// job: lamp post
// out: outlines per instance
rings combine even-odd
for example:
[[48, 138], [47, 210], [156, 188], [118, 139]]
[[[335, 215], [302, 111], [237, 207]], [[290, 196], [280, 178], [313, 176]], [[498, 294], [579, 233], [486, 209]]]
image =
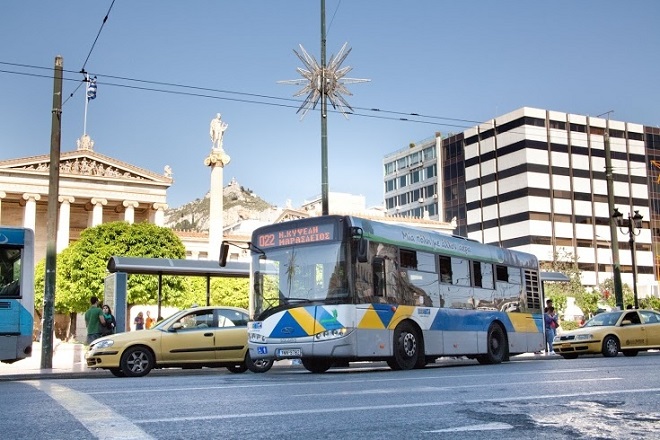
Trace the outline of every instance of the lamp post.
[[633, 214], [629, 212], [627, 220], [623, 218], [623, 214], [616, 208], [615, 208], [612, 217], [623, 234], [626, 228], [629, 236], [629, 244], [631, 252], [631, 257], [633, 282], [634, 305], [635, 309], [639, 308], [637, 285], [636, 251], [635, 246], [635, 237], [641, 233], [643, 216], [636, 209]]

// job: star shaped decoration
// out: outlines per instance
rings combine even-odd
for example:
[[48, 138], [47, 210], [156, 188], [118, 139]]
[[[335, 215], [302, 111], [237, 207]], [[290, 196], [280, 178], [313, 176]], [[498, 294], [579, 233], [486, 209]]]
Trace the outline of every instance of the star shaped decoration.
[[[278, 81], [278, 83], [302, 86], [304, 87], [292, 96], [297, 97], [307, 95], [297, 112], [301, 114], [301, 121], [309, 110], [315, 109], [324, 92], [334, 109], [340, 111], [346, 118], [348, 112], [353, 112], [352, 108], [345, 99], [343, 95], [352, 96], [346, 85], [371, 81], [367, 79], [348, 78], [344, 76], [351, 71], [352, 67], [341, 67], [351, 50], [345, 42], [341, 49], [336, 56], [331, 56], [330, 61], [325, 68], [318, 63], [315, 58], [311, 55], [300, 45], [300, 53], [294, 49], [294, 53], [304, 63], [304, 68], [299, 67], [295, 69], [301, 74], [302, 78], [293, 80]], [[325, 91], [322, 85], [322, 80], [325, 76]]]

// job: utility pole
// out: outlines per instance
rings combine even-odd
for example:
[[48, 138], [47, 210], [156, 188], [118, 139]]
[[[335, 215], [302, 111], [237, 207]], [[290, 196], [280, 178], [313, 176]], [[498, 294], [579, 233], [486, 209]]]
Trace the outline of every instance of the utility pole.
[[59, 170], [61, 139], [62, 90], [63, 72], [63, 59], [59, 54], [55, 58], [51, 134], [49, 181], [49, 187], [47, 213], [47, 248], [45, 266], [45, 287], [43, 307], [41, 369], [52, 369], [54, 323], [54, 308], [56, 277], [56, 256], [57, 224], [59, 185]]
[[607, 124], [604, 133], [605, 167], [607, 185], [608, 207], [608, 220], [610, 228], [612, 260], [613, 270], [613, 280], [616, 306], [623, 311], [623, 294], [619, 256], [618, 235], [617, 226], [613, 214], [615, 211], [615, 204], [613, 184], [613, 172], [610, 145], [609, 130], [609, 114], [612, 111], [608, 112]]
[[329, 210], [328, 190], [329, 184], [328, 180], [327, 123], [327, 93], [326, 48], [325, 9], [325, 0], [321, 0], [321, 82], [320, 86], [321, 92], [321, 130], [322, 152], [322, 215], [329, 215]]

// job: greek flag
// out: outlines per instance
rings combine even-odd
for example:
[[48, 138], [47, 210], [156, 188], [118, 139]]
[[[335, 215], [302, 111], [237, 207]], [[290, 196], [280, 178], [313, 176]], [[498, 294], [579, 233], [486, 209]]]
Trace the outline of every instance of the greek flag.
[[96, 98], [97, 88], [97, 81], [96, 77], [89, 79], [89, 81], [87, 89], [87, 100], [91, 100]]

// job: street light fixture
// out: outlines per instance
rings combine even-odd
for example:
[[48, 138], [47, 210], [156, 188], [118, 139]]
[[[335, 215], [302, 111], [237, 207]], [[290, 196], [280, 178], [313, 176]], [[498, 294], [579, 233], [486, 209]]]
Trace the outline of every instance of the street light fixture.
[[633, 282], [634, 304], [635, 309], [639, 308], [637, 285], [636, 249], [635, 248], [635, 237], [641, 233], [642, 227], [642, 221], [643, 217], [638, 210], [634, 210], [634, 215], [629, 212], [627, 220], [623, 218], [623, 214], [619, 212], [618, 208], [614, 208], [612, 216], [616, 223], [622, 233], [626, 233], [626, 227], [629, 238], [629, 243], [631, 255]]

